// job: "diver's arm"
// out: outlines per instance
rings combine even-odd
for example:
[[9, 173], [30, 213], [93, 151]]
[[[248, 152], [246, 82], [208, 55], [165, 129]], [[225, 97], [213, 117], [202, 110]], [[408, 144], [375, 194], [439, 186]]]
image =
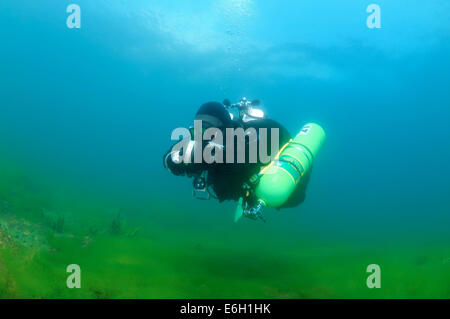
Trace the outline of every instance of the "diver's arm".
[[184, 175], [186, 172], [186, 168], [183, 163], [175, 163], [172, 156], [172, 150], [169, 150], [163, 157], [163, 164], [166, 169], [173, 174], [177, 176]]
[[182, 156], [179, 155], [179, 153], [174, 153], [172, 148], [163, 156], [163, 164], [166, 169], [173, 174], [177, 176], [188, 175], [188, 176], [197, 174], [202, 172], [201, 171], [205, 169], [205, 164], [202, 163], [198, 164], [192, 160], [189, 162], [185, 162]]

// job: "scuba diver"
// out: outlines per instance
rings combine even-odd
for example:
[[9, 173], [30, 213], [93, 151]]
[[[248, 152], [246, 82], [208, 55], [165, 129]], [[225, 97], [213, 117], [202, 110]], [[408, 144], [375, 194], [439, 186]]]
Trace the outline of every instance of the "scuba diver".
[[[259, 219], [264, 220], [262, 213], [263, 207], [284, 208], [291, 208], [299, 205], [304, 201], [306, 190], [311, 173], [313, 159], [325, 140], [325, 133], [319, 125], [312, 123], [305, 125], [297, 136], [293, 139], [287, 129], [277, 122], [267, 118], [262, 110], [257, 107], [261, 105], [258, 100], [249, 101], [244, 97], [237, 103], [233, 104], [227, 99], [222, 102], [209, 102], [201, 105], [195, 116], [194, 123], [201, 121], [201, 128], [195, 125], [190, 127], [183, 139], [186, 142], [182, 148], [177, 147], [181, 142], [176, 143], [163, 157], [164, 167], [177, 176], [187, 176], [193, 178], [193, 196], [199, 199], [217, 198], [220, 202], [227, 200], [237, 201], [238, 205], [235, 214], [235, 222], [243, 216], [254, 220]], [[229, 129], [245, 131], [243, 141], [244, 161], [236, 161], [235, 140], [217, 141], [217, 136], [225, 136]], [[228, 160], [231, 151], [231, 162], [194, 160], [196, 149], [202, 153], [207, 148], [212, 148], [217, 152], [223, 152]], [[261, 155], [262, 140], [265, 145], [271, 145], [271, 153], [267, 162], [259, 158], [255, 161], [249, 160], [253, 142]], [[209, 129], [214, 129], [216, 133], [212, 134], [214, 138], [198, 141], [194, 137], [205, 134]], [[257, 132], [253, 136], [250, 132]], [[265, 129], [265, 134], [260, 133]]]

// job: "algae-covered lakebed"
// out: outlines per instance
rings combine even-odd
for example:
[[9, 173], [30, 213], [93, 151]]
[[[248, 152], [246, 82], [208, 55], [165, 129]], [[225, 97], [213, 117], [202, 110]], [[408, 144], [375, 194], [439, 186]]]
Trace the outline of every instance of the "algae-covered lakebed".
[[[53, 201], [38, 190], [36, 182], [26, 178], [19, 169], [3, 164], [1, 170], [3, 178], [0, 190], [0, 297], [5, 298], [371, 298], [445, 298], [450, 297], [449, 246], [432, 241], [416, 243], [395, 238], [385, 238], [381, 241], [370, 242], [356, 241], [351, 238], [335, 240], [326, 236], [317, 236], [301, 227], [297, 231], [287, 227], [282, 220], [293, 216], [272, 217], [266, 224], [249, 221], [234, 225], [230, 213], [208, 217], [177, 216], [171, 219], [166, 216], [175, 214], [176, 204], [164, 201], [145, 208], [155, 219], [135, 214], [127, 208], [108, 207], [107, 202], [82, 202], [78, 199], [74, 207], [68, 198]], [[366, 266], [373, 263], [380, 264], [382, 271], [382, 289], [368, 289], [366, 285]], [[80, 265], [82, 276], [81, 289], [69, 289], [66, 285], [66, 266], [74, 263]], [[187, 209], [186, 214], [196, 213]]]

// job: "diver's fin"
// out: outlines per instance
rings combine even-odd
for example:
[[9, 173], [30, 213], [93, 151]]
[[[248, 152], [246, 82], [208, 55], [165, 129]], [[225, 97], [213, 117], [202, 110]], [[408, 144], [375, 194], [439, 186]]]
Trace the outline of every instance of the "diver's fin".
[[244, 210], [243, 209], [243, 199], [241, 196], [238, 201], [238, 204], [235, 211], [234, 221], [235, 223], [238, 222], [243, 215]]

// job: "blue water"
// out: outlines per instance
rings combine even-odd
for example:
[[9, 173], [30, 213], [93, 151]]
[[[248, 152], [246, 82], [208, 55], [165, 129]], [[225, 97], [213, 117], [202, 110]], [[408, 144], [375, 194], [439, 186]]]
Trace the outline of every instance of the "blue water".
[[[172, 143], [169, 138], [173, 128], [190, 126], [198, 106], [207, 101], [238, 100], [243, 96], [260, 99], [267, 115], [285, 125], [293, 134], [306, 122], [317, 122], [325, 128], [329, 140], [317, 159], [304, 205], [282, 212], [268, 211], [269, 232], [277, 234], [287, 230], [311, 234], [309, 240], [347, 240], [351, 242], [401, 242], [413, 248], [417, 243], [447, 245], [450, 241], [450, 76], [450, 4], [446, 1], [376, 1], [381, 9], [381, 29], [369, 29], [366, 24], [368, 1], [287, 1], [283, 2], [239, 0], [195, 1], [95, 1], [75, 0], [81, 9], [81, 29], [69, 29], [66, 25], [66, 1], [0, 1], [0, 151], [23, 168], [57, 184], [71, 185], [79, 196], [104, 196], [119, 206], [142, 207], [152, 202], [170, 203], [170, 211], [155, 209], [134, 214], [150, 220], [165, 220], [161, 225], [169, 231], [194, 218], [193, 227], [200, 233], [212, 223], [232, 221], [233, 203], [198, 203], [191, 196], [191, 181], [170, 175], [162, 166], [162, 156]], [[244, 223], [253, 231], [258, 225]]]

